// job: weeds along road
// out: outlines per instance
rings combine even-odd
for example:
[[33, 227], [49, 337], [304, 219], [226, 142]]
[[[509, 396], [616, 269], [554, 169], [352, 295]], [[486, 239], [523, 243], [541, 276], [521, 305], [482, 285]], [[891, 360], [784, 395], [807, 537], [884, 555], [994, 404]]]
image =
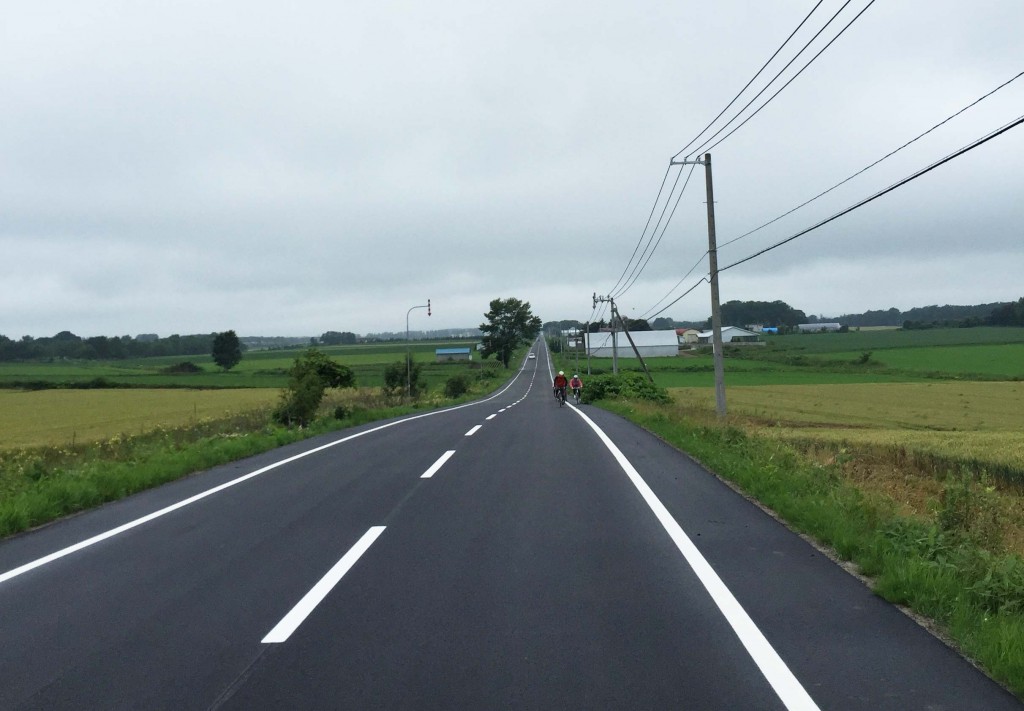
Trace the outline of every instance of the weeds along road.
[[213, 470], [0, 543], [0, 709], [37, 709], [593, 709], [1020, 709], [1016, 700], [817, 551], [675, 450], [613, 415], [591, 408], [558, 407], [551, 394], [546, 354], [539, 342], [537, 360], [528, 360], [508, 387], [481, 403], [333, 434]]

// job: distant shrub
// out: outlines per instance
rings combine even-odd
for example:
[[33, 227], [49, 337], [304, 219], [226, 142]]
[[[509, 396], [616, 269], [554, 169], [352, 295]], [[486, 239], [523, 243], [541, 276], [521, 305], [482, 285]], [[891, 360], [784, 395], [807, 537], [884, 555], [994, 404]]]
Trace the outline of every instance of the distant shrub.
[[465, 394], [469, 389], [469, 378], [464, 374], [459, 374], [449, 378], [446, 382], [444, 392], [445, 396], [449, 398], [457, 398]]
[[173, 365], [167, 366], [160, 371], [165, 374], [195, 374], [204, 372], [202, 368], [190, 361], [184, 361]]
[[404, 359], [393, 363], [385, 367], [384, 374], [384, 392], [390, 395], [404, 393], [408, 386], [412, 397], [416, 397], [426, 390], [426, 385], [422, 377], [422, 363], [417, 363], [408, 356]]

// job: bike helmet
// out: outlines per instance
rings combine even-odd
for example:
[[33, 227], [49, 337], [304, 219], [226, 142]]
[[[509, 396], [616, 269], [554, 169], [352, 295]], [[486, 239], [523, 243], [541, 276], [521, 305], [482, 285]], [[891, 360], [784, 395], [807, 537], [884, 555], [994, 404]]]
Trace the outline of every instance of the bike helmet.
[[564, 377], [564, 371], [560, 371], [559, 370], [558, 375], [563, 375]]
[[579, 377], [577, 373], [576, 375], [575, 372], [572, 377], [574, 378], [578, 378]]

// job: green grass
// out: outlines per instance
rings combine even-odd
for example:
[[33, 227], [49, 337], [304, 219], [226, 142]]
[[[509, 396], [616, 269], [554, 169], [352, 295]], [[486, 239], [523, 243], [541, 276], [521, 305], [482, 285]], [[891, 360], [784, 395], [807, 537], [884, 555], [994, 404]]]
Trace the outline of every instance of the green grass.
[[[287, 383], [287, 373], [295, 358], [303, 349], [246, 352], [238, 366], [226, 372], [216, 366], [209, 355], [173, 356], [106, 361], [0, 362], [0, 388], [31, 385], [82, 384], [101, 379], [109, 383], [133, 387], [236, 388], [283, 388]], [[322, 351], [354, 371], [358, 386], [377, 387], [383, 385], [383, 369], [392, 362], [404, 360], [407, 345], [401, 341], [383, 344], [320, 347]], [[443, 387], [444, 383], [453, 373], [471, 369], [470, 363], [435, 363], [434, 348], [462, 345], [472, 346], [476, 341], [416, 341], [409, 346], [415, 361], [425, 364], [422, 374], [430, 388]], [[160, 372], [165, 368], [184, 361], [192, 362], [203, 369], [203, 373], [170, 375]], [[497, 367], [494, 359], [481, 360], [474, 350], [472, 366]]]
[[917, 330], [880, 330], [840, 333], [796, 334], [781, 336], [768, 335], [765, 339], [768, 344], [764, 351], [799, 351], [807, 354], [849, 352], [897, 348], [1016, 343], [1024, 343], [1024, 328], [1012, 327], [979, 327]]
[[[799, 452], [784, 442], [746, 434], [735, 427], [690, 417], [684, 408], [641, 402], [604, 402], [603, 406], [628, 418], [690, 454], [776, 512], [789, 526], [832, 547], [843, 559], [852, 561], [873, 580], [875, 591], [886, 599], [909, 607], [941, 624], [963, 651], [1019, 696], [1024, 698], [1024, 561], [1014, 555], [992, 553], [981, 547], [971, 535], [970, 522], [987, 512], [980, 496], [960, 520], [964, 528], [941, 525], [954, 498], [949, 496], [933, 521], [899, 517], [890, 501], [866, 494], [843, 479], [837, 467], [820, 465], [803, 458]], [[947, 486], [947, 491], [979, 490], [976, 483], [963, 479]]]
[[[1005, 380], [1024, 379], [1024, 343], [1007, 343], [994, 345], [979, 344], [975, 345], [916, 347], [872, 351], [871, 360], [883, 367], [910, 372], [950, 374], [955, 377], [969, 376], [998, 377]], [[831, 354], [825, 358], [843, 361], [852, 361], [864, 353], [851, 351]]]

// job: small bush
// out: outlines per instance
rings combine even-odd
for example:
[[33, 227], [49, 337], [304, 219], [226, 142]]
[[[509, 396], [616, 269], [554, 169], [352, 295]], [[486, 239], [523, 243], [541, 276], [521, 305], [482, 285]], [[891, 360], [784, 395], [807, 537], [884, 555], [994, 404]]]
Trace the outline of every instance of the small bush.
[[184, 361], [164, 368], [160, 371], [165, 374], [195, 374], [204, 372], [201, 367], [189, 361]]
[[383, 389], [386, 394], [393, 395], [404, 393], [408, 386], [412, 397], [417, 397], [426, 390], [426, 385], [422, 377], [422, 363], [417, 363], [408, 356], [404, 359], [386, 366], [384, 373], [384, 384]]
[[588, 380], [583, 390], [583, 401], [589, 403], [597, 400], [614, 399], [632, 399], [647, 400], [663, 403], [672, 402], [667, 390], [651, 383], [646, 377], [638, 373], [627, 372], [616, 375], [606, 375], [593, 377]]
[[338, 420], [343, 420], [349, 417], [352, 413], [352, 408], [347, 405], [342, 404], [335, 407], [333, 413], [334, 418]]
[[454, 399], [460, 397], [469, 391], [469, 378], [464, 374], [459, 374], [449, 378], [446, 382], [444, 391], [445, 397]]

